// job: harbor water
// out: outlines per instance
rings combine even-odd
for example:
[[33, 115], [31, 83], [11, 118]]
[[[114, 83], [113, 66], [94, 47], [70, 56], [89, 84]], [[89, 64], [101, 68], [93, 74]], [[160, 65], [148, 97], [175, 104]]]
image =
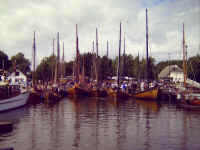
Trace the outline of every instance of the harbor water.
[[14, 110], [6, 112], [0, 114], [0, 121], [13, 121], [13, 130], [6, 133], [0, 133], [0, 148], [12, 147], [15, 150], [134, 150], [200, 150], [200, 111], [188, 111], [178, 107], [174, 104], [167, 101], [154, 101], [136, 100], [134, 99], [117, 101], [112, 99], [96, 98], [65, 98], [60, 101], [55, 103], [41, 103], [30, 105]]

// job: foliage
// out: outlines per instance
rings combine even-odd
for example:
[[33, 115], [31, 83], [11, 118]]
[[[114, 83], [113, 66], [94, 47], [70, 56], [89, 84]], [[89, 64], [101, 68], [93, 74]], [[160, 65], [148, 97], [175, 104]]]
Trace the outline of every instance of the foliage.
[[[146, 77], [146, 60], [147, 59], [143, 58], [139, 60], [139, 57], [134, 57], [131, 55], [123, 55], [125, 56], [121, 56], [121, 76], [127, 76], [137, 78], [145, 79]], [[109, 76], [115, 76], [117, 75], [117, 71], [118, 57], [112, 60], [106, 56], [102, 56], [104, 57], [98, 57], [98, 61], [96, 59], [94, 63], [98, 62], [99, 67], [98, 75], [99, 75], [100, 80], [104, 80], [105, 79]], [[51, 56], [43, 59], [39, 66], [37, 68], [37, 79], [44, 80], [44, 81], [51, 80], [53, 77], [53, 73], [55, 69], [55, 64], [56, 60], [55, 56]], [[181, 69], [182, 67], [182, 61], [180, 60], [163, 61], [158, 63], [159, 64], [155, 65], [155, 59], [151, 57], [149, 59], [149, 78], [152, 79], [156, 79], [161, 70], [170, 64], [171, 65], [178, 65]], [[193, 57], [189, 58], [188, 63], [188, 74], [189, 78], [193, 79], [199, 82], [200, 80], [200, 56], [198, 55]], [[81, 67], [80, 73], [83, 68], [83, 57], [84, 59], [84, 65], [85, 75], [91, 78], [94, 73], [93, 61], [94, 55], [91, 53], [85, 53], [80, 56], [80, 69]], [[65, 76], [70, 76], [74, 73], [73, 72], [74, 61], [64, 62], [65, 70]]]
[[112, 60], [107, 57], [108, 56], [103, 56], [100, 60], [100, 65], [99, 69], [100, 67], [99, 73], [101, 76], [101, 80], [103, 80], [107, 79], [108, 76], [112, 76], [113, 74], [112, 64]]
[[67, 76], [71, 76], [73, 72], [73, 68], [74, 62], [72, 61], [68, 61], [70, 62], [65, 62], [65, 66], [64, 64], [65, 68], [65, 75]]
[[0, 49], [0, 69], [8, 70], [11, 65], [11, 63], [8, 58], [7, 54], [6, 54], [2, 51]]
[[17, 54], [11, 57], [12, 68], [11, 66], [10, 71], [13, 71], [16, 64], [16, 68], [23, 72], [25, 74], [27, 74], [27, 72], [30, 72], [30, 64], [31, 64], [29, 60], [24, 57], [24, 54], [20, 53]]
[[190, 79], [195, 80], [198, 82], [200, 82], [200, 55], [195, 56], [191, 57], [188, 59], [187, 67], [188, 65], [187, 70], [188, 76]]
[[55, 71], [56, 58], [55, 56], [51, 56], [49, 57], [45, 57], [41, 62], [39, 65], [36, 70], [36, 76], [37, 80], [48, 81], [53, 80], [54, 71]]

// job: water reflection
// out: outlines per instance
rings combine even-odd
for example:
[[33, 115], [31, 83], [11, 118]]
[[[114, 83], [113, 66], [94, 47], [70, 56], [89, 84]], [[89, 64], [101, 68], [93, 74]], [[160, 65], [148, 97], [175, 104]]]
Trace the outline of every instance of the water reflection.
[[[0, 145], [5, 147], [12, 146], [16, 149], [27, 150], [43, 149], [54, 150], [63, 150], [67, 149], [82, 150], [88, 149], [89, 150], [121, 150], [144, 149], [148, 150], [161, 149], [196, 149], [200, 147], [198, 140], [200, 133], [200, 112], [188, 112], [181, 109], [177, 109], [173, 104], [164, 103], [153, 101], [147, 101], [131, 99], [124, 101], [119, 101], [110, 99], [88, 98], [67, 98], [55, 104], [40, 104], [32, 106], [28, 109], [28, 113], [21, 118], [17, 126], [15, 134], [10, 135], [6, 140], [0, 141]], [[23, 148], [20, 146], [23, 142]]]
[[20, 108], [8, 111], [2, 112], [0, 114], [0, 122], [12, 122], [14, 123], [19, 121], [20, 119], [21, 118], [25, 116], [26, 114], [27, 116], [29, 112], [27, 107], [22, 107]]
[[[0, 132], [0, 143], [9, 139], [9, 137], [13, 136], [18, 133], [16, 131], [20, 123], [21, 118], [22, 118], [27, 115], [29, 114], [28, 108], [26, 107], [22, 107], [20, 108], [8, 111], [2, 112], [0, 114], [0, 122], [7, 122], [11, 124], [6, 130]], [[6, 147], [9, 147], [9, 145], [6, 145]], [[1, 145], [0, 147], [1, 149]]]

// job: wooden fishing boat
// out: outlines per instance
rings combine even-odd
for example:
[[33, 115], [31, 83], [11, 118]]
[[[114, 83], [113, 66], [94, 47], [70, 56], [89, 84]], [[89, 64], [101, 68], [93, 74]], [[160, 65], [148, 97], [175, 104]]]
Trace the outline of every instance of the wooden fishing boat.
[[131, 95], [135, 98], [144, 99], [156, 99], [158, 94], [158, 87], [152, 87], [154, 88], [149, 88], [143, 91], [140, 91], [136, 92], [133, 94]]
[[78, 84], [73, 85], [75, 86], [70, 87], [66, 90], [68, 94], [68, 95], [73, 96], [92, 96], [92, 92], [91, 91], [86, 89], [86, 86], [82, 86]]
[[131, 95], [127, 92], [126, 91], [121, 89], [120, 86], [120, 76], [121, 68], [120, 70], [121, 62], [120, 64], [121, 60], [121, 21], [120, 23], [120, 27], [119, 40], [119, 44], [118, 59], [117, 74], [117, 88], [115, 89], [109, 88], [107, 89], [108, 95], [114, 98], [119, 99], [126, 99], [130, 98]]
[[177, 93], [177, 99], [179, 96], [179, 106], [186, 109], [193, 110], [200, 110], [200, 92], [199, 94], [197, 89], [197, 91], [193, 89], [188, 88], [187, 83], [186, 85], [187, 77], [187, 66], [186, 59], [187, 61], [186, 54], [186, 50], [185, 37], [184, 26], [184, 22], [183, 24], [183, 64], [184, 80], [184, 87], [180, 88], [178, 92]]
[[147, 89], [141, 90], [138, 92], [133, 93], [132, 96], [136, 98], [147, 99], [157, 99], [158, 93], [158, 87], [149, 87], [149, 57], [148, 53], [150, 52], [148, 52], [149, 44], [148, 46], [149, 41], [148, 36], [149, 38], [148, 31], [148, 21], [147, 8], [146, 10], [146, 73], [147, 77], [146, 75], [147, 84], [147, 86], [148, 84]]

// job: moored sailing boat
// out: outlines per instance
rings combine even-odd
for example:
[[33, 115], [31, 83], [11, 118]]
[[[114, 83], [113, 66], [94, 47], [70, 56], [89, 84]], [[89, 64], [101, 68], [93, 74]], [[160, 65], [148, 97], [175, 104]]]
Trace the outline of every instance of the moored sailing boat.
[[194, 93], [193, 90], [188, 88], [186, 83], [187, 79], [187, 73], [186, 56], [186, 52], [185, 37], [184, 26], [184, 22], [183, 25], [183, 64], [184, 80], [184, 86], [183, 91], [180, 91], [179, 95], [182, 95], [182, 99], [180, 101], [180, 106], [186, 109], [195, 110], [200, 110], [200, 94], [198, 93]]
[[84, 70], [84, 63], [83, 61], [82, 76], [80, 73], [80, 56], [78, 44], [78, 34], [77, 23], [76, 25], [76, 56], [74, 70], [75, 68], [74, 72], [75, 76], [74, 77], [74, 84], [73, 86], [68, 88], [67, 91], [68, 94], [74, 96], [90, 96], [91, 94], [92, 93], [88, 90], [87, 86], [88, 87], [87, 83], [85, 83]]
[[146, 11], [146, 73], [147, 77], [146, 75], [147, 83], [147, 88], [143, 90], [139, 91], [136, 92], [132, 94], [133, 96], [133, 97], [141, 99], [156, 99], [158, 94], [158, 87], [155, 87], [149, 88], [149, 63], [148, 48], [148, 36], [149, 38], [148, 31], [148, 21], [147, 8]]
[[121, 55], [121, 21], [120, 24], [120, 31], [119, 42], [118, 61], [117, 76], [117, 89], [113, 90], [115, 89], [109, 88], [107, 92], [108, 92], [109, 96], [111, 96], [118, 99], [126, 99], [130, 97], [131, 96], [125, 89], [121, 89], [120, 86], [121, 85], [120, 82], [120, 67], [121, 57], [120, 59]]
[[96, 78], [94, 85], [91, 89], [91, 92], [92, 96], [99, 97], [107, 97], [108, 95], [108, 94], [105, 88], [103, 88], [101, 84], [99, 82], [99, 64], [98, 49], [98, 31], [96, 27], [96, 54], [95, 56], [94, 49], [94, 42], [93, 45], [93, 63], [95, 75], [95, 80]]
[[30, 94], [29, 98], [28, 103], [36, 103], [41, 100], [42, 94], [40, 93], [42, 93], [40, 89], [38, 89], [36, 83], [36, 78], [35, 80], [36, 76], [36, 38], [35, 34], [36, 32], [34, 31], [33, 41], [32, 54], [33, 72], [32, 70], [32, 86], [30, 90]]

